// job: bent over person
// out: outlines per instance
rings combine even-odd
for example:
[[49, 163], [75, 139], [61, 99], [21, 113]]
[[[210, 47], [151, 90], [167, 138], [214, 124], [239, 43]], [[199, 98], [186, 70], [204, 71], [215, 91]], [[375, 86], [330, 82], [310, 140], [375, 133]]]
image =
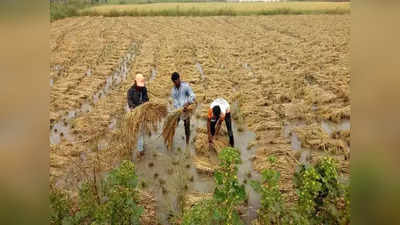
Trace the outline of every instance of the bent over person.
[[[175, 109], [178, 109], [183, 107], [183, 112], [187, 111], [187, 107], [195, 102], [195, 94], [194, 94], [192, 89], [189, 84], [185, 82], [181, 82], [179, 73], [175, 72], [171, 74], [171, 79], [174, 84], [174, 86], [171, 91], [171, 95], [173, 100], [173, 105]], [[179, 119], [184, 121], [185, 132], [186, 140], [186, 144], [189, 144], [190, 136], [190, 116], [186, 113], [182, 113], [182, 117]]]
[[213, 144], [213, 138], [218, 135], [222, 122], [225, 120], [226, 127], [228, 132], [229, 140], [231, 147], [234, 147], [234, 139], [232, 129], [231, 115], [230, 110], [230, 106], [228, 102], [224, 99], [222, 98], [217, 98], [212, 102], [208, 111], [208, 118], [207, 125], [208, 135], [208, 139], [210, 144]]
[[[131, 87], [128, 91], [127, 96], [128, 105], [130, 110], [132, 110], [138, 106], [148, 101], [149, 101], [148, 95], [147, 94], [147, 90], [145, 86], [145, 80], [143, 75], [141, 74], [137, 74], [135, 78], [134, 84]], [[144, 155], [144, 131], [140, 130], [138, 136], [137, 148], [138, 152], [138, 158], [139, 158]]]

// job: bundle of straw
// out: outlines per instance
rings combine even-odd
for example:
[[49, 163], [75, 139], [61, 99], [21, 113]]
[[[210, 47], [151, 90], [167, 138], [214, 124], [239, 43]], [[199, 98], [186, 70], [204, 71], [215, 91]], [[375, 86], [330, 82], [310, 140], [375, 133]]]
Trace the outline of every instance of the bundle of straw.
[[229, 146], [229, 142], [226, 136], [217, 135], [219, 136], [214, 136], [213, 143], [213, 145], [210, 145], [208, 141], [208, 135], [205, 133], [198, 133], [196, 138], [195, 145], [195, 149], [197, 153], [202, 154], [207, 154], [211, 151], [216, 151], [214, 152], [218, 153], [224, 148]]
[[216, 136], [214, 136], [213, 141], [213, 145], [210, 145], [208, 141], [207, 129], [205, 128], [196, 128], [197, 134], [195, 142], [195, 149], [197, 153], [202, 154], [208, 154], [208, 152], [213, 151], [214, 151], [218, 153], [224, 148], [229, 146], [227, 135], [225, 128], [221, 128], [220, 133]]
[[165, 144], [166, 144], [168, 149], [171, 150], [173, 144], [173, 140], [178, 122], [180, 118], [183, 113], [188, 113], [189, 118], [193, 113], [196, 107], [196, 104], [192, 104], [187, 107], [187, 112], [183, 112], [183, 108], [181, 108], [169, 114], [164, 124], [162, 135], [164, 139]]
[[139, 132], [141, 131], [147, 133], [153, 132], [157, 131], [159, 125], [163, 118], [167, 117], [167, 107], [166, 103], [158, 102], [146, 102], [125, 115], [123, 123], [121, 127], [122, 129], [121, 131], [122, 137], [128, 144], [129, 148], [133, 148], [136, 145]]

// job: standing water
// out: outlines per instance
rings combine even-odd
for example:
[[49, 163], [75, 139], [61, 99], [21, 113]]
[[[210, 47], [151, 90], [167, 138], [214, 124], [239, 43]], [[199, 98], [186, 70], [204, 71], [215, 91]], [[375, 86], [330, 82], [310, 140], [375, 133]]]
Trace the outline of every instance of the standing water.
[[[193, 117], [191, 119], [191, 138], [189, 146], [186, 147], [183, 120], [178, 124], [174, 138], [174, 142], [172, 150], [167, 150], [160, 131], [150, 136], [145, 137], [145, 156], [139, 160], [136, 155], [132, 156], [136, 168], [136, 172], [140, 179], [140, 185], [142, 189], [149, 192], [155, 197], [157, 210], [158, 220], [161, 224], [171, 224], [170, 219], [176, 216], [182, 216], [183, 209], [186, 197], [192, 194], [205, 194], [211, 196], [215, 188], [214, 177], [204, 174], [199, 174], [193, 162], [196, 153], [193, 145], [196, 135], [196, 128], [201, 127], [206, 127], [206, 121]], [[245, 183], [246, 192], [248, 193], [248, 206], [241, 208], [244, 221], [248, 224], [257, 217], [257, 211], [260, 207], [260, 197], [250, 186], [250, 180], [259, 180], [260, 175], [252, 168], [252, 162], [250, 159], [254, 153], [253, 149], [248, 150], [248, 144], [255, 139], [256, 135], [252, 132], [248, 131], [239, 132], [234, 123], [233, 130], [235, 138], [235, 147], [240, 150], [242, 162], [239, 166], [238, 178], [241, 183]]]
[[240, 209], [244, 216], [242, 216], [247, 225], [252, 223], [250, 222], [257, 218], [257, 211], [261, 206], [260, 199], [260, 195], [249, 185], [251, 180], [261, 181], [261, 175], [257, 171], [253, 169], [252, 161], [251, 159], [254, 153], [254, 148], [248, 148], [249, 144], [256, 139], [256, 134], [246, 129], [245, 129], [240, 133], [234, 122], [232, 126], [235, 140], [235, 147], [240, 151], [241, 159], [241, 163], [238, 168], [238, 176], [239, 182], [245, 185], [245, 189], [248, 196], [248, 202], [247, 207]]

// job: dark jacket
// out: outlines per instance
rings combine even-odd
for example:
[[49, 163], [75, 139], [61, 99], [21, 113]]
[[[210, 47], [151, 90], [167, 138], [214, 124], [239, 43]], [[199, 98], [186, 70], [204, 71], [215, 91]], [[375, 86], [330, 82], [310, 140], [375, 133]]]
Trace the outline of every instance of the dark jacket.
[[130, 109], [133, 109], [138, 106], [145, 102], [149, 101], [148, 94], [147, 96], [147, 91], [146, 87], [136, 87], [136, 85], [133, 85], [128, 91], [127, 96], [128, 104]]

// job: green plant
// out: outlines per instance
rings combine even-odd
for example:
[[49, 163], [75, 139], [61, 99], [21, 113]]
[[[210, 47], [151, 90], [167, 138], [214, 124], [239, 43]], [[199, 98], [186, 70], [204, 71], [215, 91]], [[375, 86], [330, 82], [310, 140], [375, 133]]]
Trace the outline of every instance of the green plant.
[[350, 220], [349, 186], [340, 183], [336, 165], [333, 159], [328, 157], [325, 157], [314, 166], [307, 166], [303, 165], [300, 170], [300, 171], [295, 174], [295, 181], [297, 192], [299, 198], [298, 203], [300, 212], [308, 217], [312, 224], [348, 224]]
[[123, 161], [120, 167], [114, 170], [107, 176], [102, 185], [103, 195], [104, 195], [103, 202], [96, 213], [96, 221], [101, 222], [98, 224], [118, 224], [123, 225], [134, 224], [132, 225], [140, 224], [140, 216], [143, 212], [143, 208], [137, 205], [138, 199], [136, 187], [138, 183], [138, 180], [134, 170], [134, 165], [129, 161]]
[[137, 204], [138, 200], [137, 191], [136, 187], [138, 183], [137, 176], [135, 175], [134, 166], [130, 161], [123, 161], [120, 166], [109, 173], [101, 182], [101, 188], [98, 190], [96, 182], [89, 182], [83, 183], [79, 189], [78, 202], [78, 208], [75, 213], [71, 213], [71, 206], [66, 195], [61, 194], [54, 192], [55, 194], [50, 195], [51, 205], [55, 211], [50, 218], [56, 222], [51, 224], [74, 225], [82, 224], [99, 225], [113, 224], [118, 225], [136, 225], [140, 224], [140, 217], [143, 212], [143, 208]]
[[235, 210], [235, 208], [247, 198], [244, 185], [240, 185], [238, 180], [237, 173], [238, 171], [237, 164], [241, 163], [239, 150], [229, 147], [224, 149], [219, 153], [218, 157], [220, 161], [220, 168], [216, 171], [214, 175], [216, 183], [216, 187], [214, 193], [214, 198], [218, 203], [220, 207], [217, 207], [222, 210], [216, 210], [217, 216], [220, 221], [227, 221], [223, 224], [241, 224], [239, 217]]
[[62, 221], [66, 219], [71, 216], [72, 202], [67, 193], [58, 189], [52, 185], [51, 184], [49, 191], [50, 208], [49, 223], [52, 225], [62, 225]]
[[77, 0], [73, 0], [65, 2], [63, 1], [58, 1], [50, 2], [50, 21], [53, 21], [64, 18], [69, 17], [79, 16], [79, 10], [86, 7], [87, 3], [83, 1]]
[[[262, 172], [262, 182], [255, 181], [251, 181], [251, 185], [255, 191], [261, 194], [261, 208], [258, 213], [259, 213], [259, 219], [262, 224], [307, 224], [302, 219], [297, 213], [295, 208], [289, 208], [284, 199], [280, 191], [279, 184], [280, 177], [280, 173], [273, 169], [267, 169]], [[276, 165], [276, 161], [277, 161], [275, 157], [269, 157], [268, 160], [272, 167]]]
[[237, 212], [237, 207], [244, 202], [247, 198], [244, 185], [240, 185], [237, 176], [238, 169], [237, 164], [241, 163], [239, 150], [229, 147], [224, 149], [219, 153], [218, 158], [220, 161], [219, 168], [215, 171], [214, 175], [216, 183], [216, 186], [212, 200], [204, 200], [196, 204], [191, 209], [184, 212], [182, 225], [213, 225], [217, 224], [226, 225], [236, 225], [243, 224]]
[[217, 202], [213, 199], [209, 199], [211, 200], [204, 200], [197, 203], [188, 210], [184, 212], [182, 225], [208, 225], [215, 224], [214, 214], [214, 209], [218, 208], [217, 207]]
[[[287, 201], [280, 192], [279, 183], [280, 176], [279, 172], [273, 169], [267, 169], [262, 172], [262, 182], [252, 181], [251, 184], [254, 189], [261, 194], [261, 208], [259, 212], [259, 219], [261, 223], [266, 225], [273, 224], [302, 224], [306, 225], [335, 224], [350, 224], [350, 216], [349, 185], [344, 185], [339, 182], [339, 177], [336, 166], [332, 158], [325, 157], [314, 166], [310, 165], [302, 165], [300, 169], [295, 175], [296, 192], [298, 196], [298, 201], [293, 206], [286, 203]], [[269, 161], [272, 168], [276, 163], [276, 159], [270, 156]]]

